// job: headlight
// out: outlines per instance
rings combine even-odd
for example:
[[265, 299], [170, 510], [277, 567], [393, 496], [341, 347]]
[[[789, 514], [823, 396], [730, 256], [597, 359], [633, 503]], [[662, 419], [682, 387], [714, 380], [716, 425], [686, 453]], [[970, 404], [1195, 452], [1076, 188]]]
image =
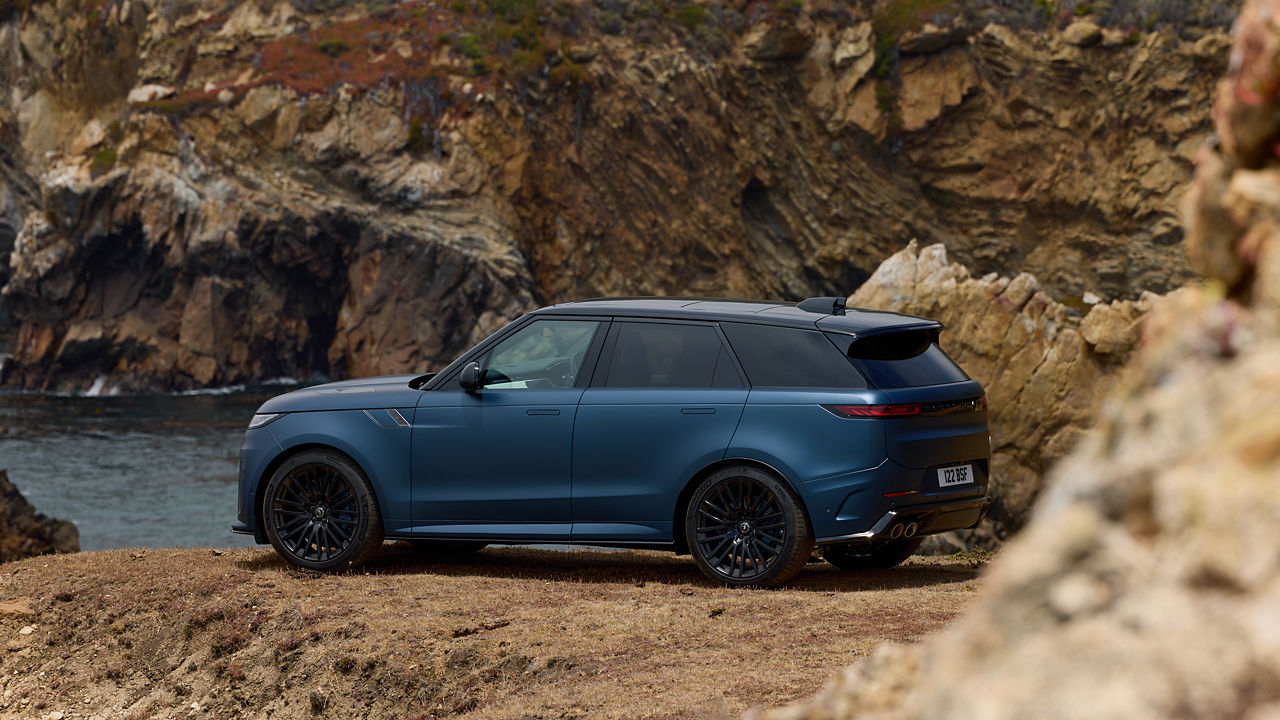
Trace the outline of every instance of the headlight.
[[285, 415], [285, 413], [270, 413], [266, 414], [255, 414], [248, 425], [248, 429], [255, 429], [263, 427]]

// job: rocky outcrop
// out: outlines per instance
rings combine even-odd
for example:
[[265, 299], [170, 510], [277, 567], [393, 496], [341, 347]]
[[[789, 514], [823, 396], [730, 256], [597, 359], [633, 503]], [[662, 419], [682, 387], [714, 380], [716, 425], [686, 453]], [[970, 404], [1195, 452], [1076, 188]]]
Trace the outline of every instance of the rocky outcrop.
[[1249, 0], [1236, 27], [1234, 70], [1221, 85], [1214, 108], [1222, 146], [1202, 154], [1187, 208], [1189, 257], [1209, 278], [1155, 306], [1143, 327], [1141, 348], [1105, 407], [1100, 425], [1055, 471], [1028, 527], [995, 561], [977, 606], [947, 631], [919, 648], [882, 648], [869, 662], [847, 669], [814, 703], [770, 714], [774, 718], [1168, 718], [1270, 718], [1280, 706], [1280, 642], [1275, 617], [1280, 581], [1280, 547], [1274, 531], [1280, 519], [1280, 370], [1280, 226], [1280, 163], [1273, 150], [1280, 123], [1274, 83], [1259, 82], [1280, 68], [1280, 1]]
[[54, 519], [38, 513], [9, 479], [4, 471], [0, 469], [0, 563], [39, 555], [78, 552], [80, 548], [78, 531], [74, 524], [68, 521]]
[[518, 3], [478, 14], [476, 3], [424, 1], [315, 14], [306, 3], [108, 2], [90, 8], [62, 0], [34, 4], [0, 29], [0, 177], [22, 200], [4, 303], [21, 327], [8, 385], [68, 390], [107, 374], [107, 387], [169, 389], [287, 375], [379, 373], [435, 368], [509, 317], [539, 304], [587, 296], [630, 294], [799, 297], [847, 292], [911, 237], [941, 244], [976, 272], [1034, 272], [1049, 294], [1129, 297], [1176, 287], [1189, 272], [1177, 246], [1183, 231], [1174, 209], [1208, 129], [1207, 98], [1227, 59], [1220, 32], [1201, 29], [1195, 42], [1165, 28], [1135, 38], [1108, 28], [1096, 46], [1079, 47], [1050, 32], [939, 18], [887, 38], [880, 18], [858, 4], [712, 4], [656, 13], [631, 4]]
[[1020, 529], [1042, 488], [1045, 472], [1074, 447], [1080, 435], [1094, 423], [1102, 400], [1114, 390], [1120, 366], [1128, 360], [1138, 340], [1141, 320], [1157, 298], [1149, 293], [1138, 301], [1061, 304], [1043, 292], [1034, 276], [1024, 273], [1012, 279], [993, 274], [974, 279], [963, 265], [948, 262], [946, 248], [939, 243], [920, 250], [914, 242], [882, 264], [848, 301], [851, 305], [931, 317], [945, 323], [942, 346], [987, 391], [992, 441], [991, 495], [994, 501], [986, 523], [978, 529], [930, 539], [928, 550], [952, 550], [959, 547], [991, 547]]

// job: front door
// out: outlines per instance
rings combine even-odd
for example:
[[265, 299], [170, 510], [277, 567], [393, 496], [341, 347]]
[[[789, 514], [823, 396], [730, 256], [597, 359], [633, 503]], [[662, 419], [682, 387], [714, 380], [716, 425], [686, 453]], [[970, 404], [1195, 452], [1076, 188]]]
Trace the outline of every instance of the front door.
[[426, 536], [567, 539], [570, 530], [571, 454], [572, 432], [592, 339], [601, 326], [600, 321], [538, 318], [524, 326], [480, 357], [483, 387], [467, 393], [454, 380], [421, 396], [414, 419], [412, 456], [414, 533]]

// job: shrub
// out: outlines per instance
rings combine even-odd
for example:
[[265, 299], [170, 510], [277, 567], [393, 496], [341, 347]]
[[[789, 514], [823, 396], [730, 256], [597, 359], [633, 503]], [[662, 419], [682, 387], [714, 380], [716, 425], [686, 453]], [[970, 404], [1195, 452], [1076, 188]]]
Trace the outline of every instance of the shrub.
[[337, 58], [351, 49], [345, 41], [338, 39], [328, 39], [323, 41], [318, 45], [318, 49], [325, 54], [333, 58]]
[[700, 5], [690, 3], [679, 7], [674, 12], [675, 17], [685, 28], [691, 32], [695, 31], [704, 21], [706, 9]]
[[91, 165], [91, 169], [96, 172], [104, 172], [111, 169], [116, 163], [118, 159], [118, 154], [115, 148], [111, 146], [103, 146], [95, 152]]

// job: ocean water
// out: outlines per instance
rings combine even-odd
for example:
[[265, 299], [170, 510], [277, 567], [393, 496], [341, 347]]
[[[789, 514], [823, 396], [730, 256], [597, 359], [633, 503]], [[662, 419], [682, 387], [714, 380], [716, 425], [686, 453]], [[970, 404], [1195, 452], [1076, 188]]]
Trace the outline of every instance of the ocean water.
[[76, 523], [83, 550], [135, 547], [236, 547], [253, 545], [252, 539], [232, 534], [229, 529], [235, 519], [238, 452], [247, 423], [256, 407], [269, 397], [292, 388], [268, 387], [251, 389], [236, 388], [191, 395], [139, 395], [103, 397], [0, 393], [0, 466], [39, 512]]

